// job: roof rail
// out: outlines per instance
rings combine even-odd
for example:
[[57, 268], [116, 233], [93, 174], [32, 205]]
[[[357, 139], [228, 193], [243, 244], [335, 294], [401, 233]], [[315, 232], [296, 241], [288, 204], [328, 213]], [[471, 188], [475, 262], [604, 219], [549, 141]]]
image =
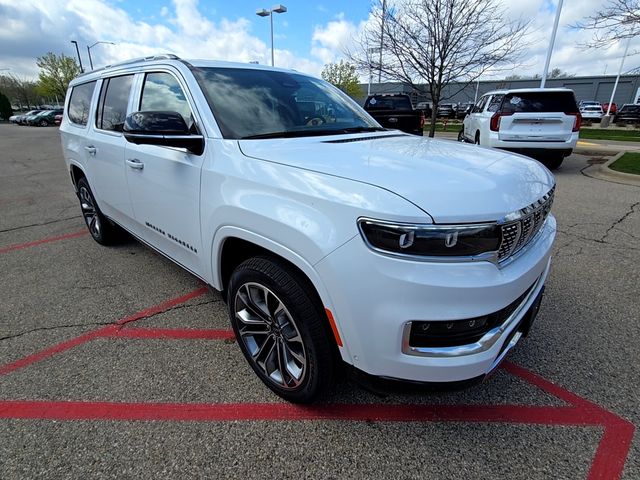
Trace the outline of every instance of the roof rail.
[[109, 68], [128, 65], [137, 63], [142, 62], [158, 60], [182, 60], [177, 55], [169, 53], [160, 54], [149, 56], [136, 58], [112, 64], [96, 69], [83, 73], [79, 77], [104, 70]]

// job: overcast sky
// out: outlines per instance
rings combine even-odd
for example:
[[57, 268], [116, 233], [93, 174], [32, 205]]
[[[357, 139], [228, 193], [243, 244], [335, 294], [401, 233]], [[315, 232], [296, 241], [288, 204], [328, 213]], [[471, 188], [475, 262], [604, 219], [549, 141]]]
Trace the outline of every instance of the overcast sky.
[[[270, 60], [269, 19], [255, 16], [256, 9], [273, 5], [263, 0], [220, 1], [216, 0], [39, 0], [0, 0], [0, 68], [18, 76], [36, 77], [38, 71], [34, 59], [50, 51], [76, 56], [71, 40], [77, 40], [80, 45], [83, 63], [88, 66], [86, 45], [99, 41], [109, 41], [117, 45], [100, 44], [91, 49], [95, 67], [130, 58], [164, 52], [171, 52], [185, 58], [204, 58], [268, 64]], [[319, 76], [323, 64], [341, 59], [343, 50], [351, 44], [368, 19], [371, 2], [366, 0], [324, 0], [317, 2], [302, 0], [289, 0], [284, 2], [290, 11], [274, 16], [276, 64]], [[620, 44], [596, 51], [582, 51], [578, 45], [590, 38], [591, 33], [573, 29], [571, 25], [601, 7], [607, 0], [565, 0], [551, 66], [578, 75], [617, 74], [625, 44]], [[525, 46], [524, 63], [511, 73], [526, 75], [541, 73], [554, 19], [557, 0], [499, 0], [504, 3], [507, 17], [532, 19], [532, 33]], [[624, 71], [640, 66], [640, 37], [632, 42]]]

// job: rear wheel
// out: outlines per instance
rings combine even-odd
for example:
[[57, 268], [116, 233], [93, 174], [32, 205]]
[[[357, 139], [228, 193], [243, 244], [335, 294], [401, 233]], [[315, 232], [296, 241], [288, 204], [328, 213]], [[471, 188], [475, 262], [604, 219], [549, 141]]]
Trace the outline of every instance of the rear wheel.
[[293, 268], [271, 257], [261, 256], [248, 259], [235, 269], [230, 279], [228, 291], [228, 306], [231, 323], [240, 348], [252, 368], [265, 385], [282, 398], [292, 402], [303, 403], [311, 402], [328, 390], [333, 381], [336, 364], [332, 342], [327, 330], [322, 306], [318, 304], [311, 286]]
[[118, 227], [105, 217], [99, 209], [86, 178], [83, 177], [78, 180], [77, 185], [78, 195], [84, 220], [91, 235], [95, 241], [103, 245], [108, 245], [112, 244], [116, 241], [119, 231]]
[[40, 121], [39, 124], [42, 127], [47, 127], [49, 124], [47, 120], [45, 119], [44, 119]]
[[458, 140], [459, 142], [463, 142], [465, 141], [464, 134], [464, 129], [461, 129], [458, 134]]
[[564, 159], [564, 155], [553, 155], [555, 156], [550, 156], [542, 159], [540, 160], [548, 169], [553, 170], [558, 169], [561, 165], [562, 164]]

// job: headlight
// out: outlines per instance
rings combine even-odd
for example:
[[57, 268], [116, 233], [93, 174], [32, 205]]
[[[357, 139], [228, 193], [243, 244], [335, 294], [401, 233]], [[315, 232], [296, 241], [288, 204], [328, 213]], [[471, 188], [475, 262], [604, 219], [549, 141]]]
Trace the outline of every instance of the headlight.
[[474, 256], [498, 251], [501, 241], [501, 228], [496, 224], [437, 225], [394, 223], [368, 219], [359, 219], [358, 223], [360, 231], [365, 241], [371, 248], [389, 253], [414, 256], [432, 256], [447, 257]]

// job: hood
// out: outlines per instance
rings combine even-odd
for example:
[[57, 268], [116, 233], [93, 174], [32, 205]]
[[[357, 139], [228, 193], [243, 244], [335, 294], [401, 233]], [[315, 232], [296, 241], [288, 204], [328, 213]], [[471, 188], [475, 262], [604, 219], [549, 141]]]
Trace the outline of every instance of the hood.
[[549, 191], [555, 182], [552, 174], [537, 161], [518, 155], [458, 142], [395, 134], [361, 135], [251, 140], [239, 140], [240, 149], [246, 156], [305, 169], [369, 184], [391, 191], [403, 197], [426, 212], [438, 223], [495, 221], [536, 201]]

